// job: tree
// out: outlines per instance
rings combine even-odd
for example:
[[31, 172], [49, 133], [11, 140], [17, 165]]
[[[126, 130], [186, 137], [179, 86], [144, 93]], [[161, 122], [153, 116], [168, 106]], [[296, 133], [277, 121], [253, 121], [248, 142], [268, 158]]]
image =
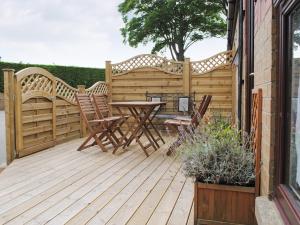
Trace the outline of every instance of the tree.
[[124, 0], [119, 6], [119, 11], [122, 15], [123, 20], [125, 24], [121, 31], [125, 43], [128, 42], [130, 46], [135, 47], [142, 43], [145, 44], [152, 41], [155, 44], [152, 50], [153, 54], [162, 50], [168, 48], [174, 60], [183, 61], [186, 50], [196, 42], [208, 37], [220, 37], [225, 35], [226, 27], [227, 1], [225, 0]]

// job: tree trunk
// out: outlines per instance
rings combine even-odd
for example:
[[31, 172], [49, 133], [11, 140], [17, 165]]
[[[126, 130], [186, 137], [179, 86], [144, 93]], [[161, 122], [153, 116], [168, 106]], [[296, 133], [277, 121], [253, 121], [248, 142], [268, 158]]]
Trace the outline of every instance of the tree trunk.
[[184, 61], [184, 57], [185, 59], [184, 55], [185, 51], [184, 50], [184, 44], [179, 44], [178, 46], [178, 50], [177, 61]]
[[182, 53], [180, 50], [177, 56], [177, 61], [184, 61], [184, 57], [185, 59], [184, 54], [184, 50]]

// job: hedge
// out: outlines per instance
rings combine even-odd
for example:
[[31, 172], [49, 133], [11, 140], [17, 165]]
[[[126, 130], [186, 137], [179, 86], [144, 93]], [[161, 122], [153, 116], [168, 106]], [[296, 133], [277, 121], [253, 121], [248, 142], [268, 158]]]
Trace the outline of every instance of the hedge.
[[16, 72], [25, 68], [30, 67], [39, 67], [43, 68], [47, 70], [55, 76], [58, 77], [63, 80], [68, 84], [74, 87], [77, 87], [77, 85], [84, 85], [87, 87], [89, 87], [98, 81], [104, 81], [105, 79], [105, 69], [95, 68], [78, 67], [68, 66], [47, 65], [31, 64], [14, 63], [4, 62], [0, 62], [0, 69], [1, 73], [0, 78], [0, 92], [3, 92], [4, 88], [3, 77], [3, 73], [2, 69], [7, 68], [11, 69], [15, 69]]

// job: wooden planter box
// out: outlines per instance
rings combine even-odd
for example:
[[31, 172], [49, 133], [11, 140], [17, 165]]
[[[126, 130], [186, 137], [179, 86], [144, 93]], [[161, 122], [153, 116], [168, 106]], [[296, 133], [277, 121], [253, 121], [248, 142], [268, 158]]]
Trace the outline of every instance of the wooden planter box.
[[244, 187], [223, 185], [207, 184], [199, 183], [195, 182], [194, 209], [194, 225], [232, 225], [236, 224], [243, 225], [251, 225], [255, 224], [255, 187]]

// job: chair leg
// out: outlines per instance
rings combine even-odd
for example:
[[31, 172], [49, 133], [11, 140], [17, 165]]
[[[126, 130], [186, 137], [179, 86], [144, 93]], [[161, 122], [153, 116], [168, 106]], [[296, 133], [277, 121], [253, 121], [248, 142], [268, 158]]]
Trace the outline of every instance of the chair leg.
[[181, 141], [180, 143], [178, 139], [176, 141], [172, 143], [168, 149], [167, 154], [166, 152], [167, 156], [169, 156], [175, 152], [176, 148], [177, 148], [181, 145]]
[[118, 131], [121, 136], [121, 137], [125, 136], [124, 139], [126, 143], [128, 141], [128, 139], [122, 131], [120, 127], [119, 126], [116, 130]]
[[102, 139], [104, 135], [102, 136], [101, 134], [98, 138], [96, 134], [93, 136], [97, 144], [101, 149], [103, 152], [107, 152], [107, 150], [105, 146], [104, 146], [100, 140]]
[[85, 145], [90, 141], [93, 136], [91, 135], [89, 135], [83, 143], [78, 147], [77, 151], [82, 151], [80, 150], [84, 149]]

